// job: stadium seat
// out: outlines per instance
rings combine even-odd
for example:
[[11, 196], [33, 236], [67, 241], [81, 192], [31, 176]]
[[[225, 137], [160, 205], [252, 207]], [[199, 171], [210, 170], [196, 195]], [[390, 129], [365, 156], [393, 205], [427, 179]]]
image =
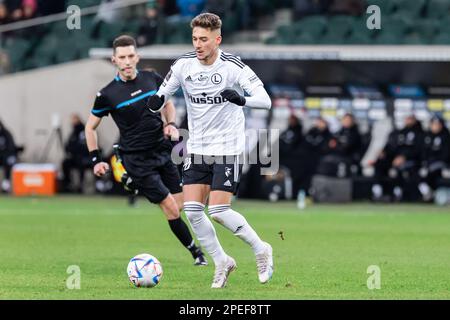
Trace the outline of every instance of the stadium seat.
[[376, 5], [380, 7], [380, 9], [381, 13], [385, 16], [387, 16], [392, 13], [392, 12], [394, 9], [394, 2], [391, 0], [367, 0], [366, 2], [368, 6], [372, 5]]
[[422, 19], [411, 25], [415, 32], [417, 32], [423, 39], [425, 44], [426, 43], [430, 43], [432, 39], [436, 34], [440, 28], [440, 23], [438, 20], [432, 19]]
[[432, 39], [432, 44], [439, 45], [449, 45], [450, 43], [450, 34], [446, 33], [440, 33]]
[[315, 39], [312, 35], [305, 33], [301, 33], [300, 35], [296, 36], [294, 36], [291, 43], [294, 44], [302, 44], [304, 45], [315, 44], [317, 43], [317, 39]]
[[427, 18], [434, 19], [440, 19], [449, 16], [450, 12], [450, 0], [429, 0], [426, 7], [426, 14]]
[[5, 44], [5, 48], [9, 56], [12, 68], [12, 71], [17, 71], [22, 70], [22, 65], [25, 57], [29, 50], [30, 50], [31, 44], [30, 42], [24, 39], [18, 38], [13, 39], [8, 39], [7, 43]]
[[23, 70], [38, 68], [45, 67], [50, 65], [54, 62], [53, 61], [50, 56], [34, 56], [32, 57], [25, 60], [27, 61], [24, 61], [23, 68]]
[[[288, 40], [281, 36], [277, 35], [276, 35], [267, 39], [265, 42], [267, 44], [277, 45], [281, 45], [293, 43], [292, 40]], [[287, 42], [290, 41], [292, 42]]]
[[296, 22], [291, 26], [282, 26], [277, 29], [277, 35], [285, 39], [284, 43], [291, 44], [309, 44], [318, 43], [322, 37], [326, 29], [327, 21], [325, 17], [321, 16], [308, 16]]
[[410, 33], [405, 35], [402, 40], [402, 44], [411, 45], [420, 45], [424, 44], [429, 43], [431, 42], [431, 38], [424, 38], [420, 35], [421, 34], [416, 32], [412, 32]]
[[108, 41], [110, 44], [117, 36], [117, 35], [121, 33], [124, 27], [124, 23], [122, 22], [117, 22], [112, 24], [104, 22], [100, 22], [100, 24], [98, 27], [98, 35], [97, 39], [102, 39]]
[[88, 58], [89, 56], [89, 50], [92, 48], [110, 48], [109, 44], [107, 41], [100, 39], [88, 39], [90, 40], [84, 42], [80, 42], [76, 47], [78, 54], [79, 58], [81, 59]]
[[74, 60], [78, 58], [78, 51], [76, 47], [77, 46], [74, 46], [73, 40], [69, 38], [62, 40], [59, 41], [58, 50], [56, 51], [55, 58], [55, 62], [57, 63], [61, 63], [68, 62]]
[[165, 43], [172, 44], [188, 44], [192, 43], [192, 32], [189, 24], [184, 21], [180, 21], [182, 22], [178, 22], [170, 23], [166, 24], [164, 30], [164, 39]]
[[375, 40], [375, 44], [390, 45], [400, 44], [402, 41], [402, 37], [392, 33], [386, 32], [381, 32], [373, 39]]
[[395, 6], [395, 13], [402, 16], [406, 17], [407, 16], [414, 18], [420, 16], [425, 5], [426, 1], [427, 0], [413, 0], [415, 1], [407, 0], [392, 0]]
[[[33, 57], [42, 57], [43, 60], [48, 62], [49, 63], [53, 63], [55, 54], [59, 49], [60, 38], [52, 34], [50, 34], [43, 38], [35, 48], [34, 47], [33, 53]], [[38, 64], [37, 63], [36, 67], [41, 66], [43, 65]]]
[[223, 17], [222, 32], [223, 35], [226, 36], [232, 33], [238, 29], [239, 27], [239, 20], [237, 14], [229, 13], [227, 16]]
[[353, 20], [350, 33], [348, 37], [344, 39], [344, 44], [372, 44], [374, 36], [379, 32], [377, 29], [372, 30], [367, 28], [366, 23], [366, 17], [358, 18]]
[[277, 28], [276, 36], [279, 44], [293, 44], [294, 42], [294, 37], [299, 36], [303, 33], [296, 33], [294, 27], [293, 27], [289, 25], [282, 25]]
[[398, 44], [402, 43], [402, 39], [403, 35], [410, 31], [411, 27], [411, 20], [405, 17], [401, 17], [397, 15], [398, 16], [387, 17], [382, 20], [382, 27], [379, 33], [375, 38], [376, 44]]
[[439, 32], [442, 33], [450, 33], [450, 16], [447, 16], [437, 21], [439, 21]]
[[319, 41], [320, 43], [327, 44], [340, 44], [345, 42], [345, 40], [349, 35], [351, 31], [353, 23], [355, 19], [353, 16], [339, 15], [337, 16], [333, 16], [328, 19], [327, 28], [325, 33], [323, 37]]
[[327, 19], [323, 16], [313, 15], [315, 16], [309, 16], [302, 19], [293, 24], [293, 31], [297, 34], [303, 33], [307, 33], [317, 39], [322, 36], [327, 26]]
[[138, 35], [141, 24], [141, 22], [137, 19], [131, 19], [126, 21], [123, 27], [122, 33], [130, 35], [135, 37]]

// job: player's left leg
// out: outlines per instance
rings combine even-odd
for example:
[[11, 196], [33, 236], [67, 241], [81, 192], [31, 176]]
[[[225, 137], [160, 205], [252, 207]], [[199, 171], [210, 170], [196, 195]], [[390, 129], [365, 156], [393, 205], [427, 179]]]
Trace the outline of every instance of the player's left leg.
[[217, 190], [215, 191], [211, 191], [209, 201], [208, 212], [213, 220], [219, 223], [225, 227], [238, 237], [251, 246], [256, 258], [259, 279], [261, 283], [266, 283], [271, 279], [273, 272], [273, 262], [272, 247], [261, 239], [242, 214], [232, 209], [231, 208], [231, 203], [232, 193]]
[[259, 279], [261, 283], [265, 283], [269, 281], [272, 276], [273, 270], [273, 264], [272, 247], [261, 239], [242, 214], [236, 211], [231, 208], [231, 202], [233, 194], [237, 187], [238, 179], [240, 169], [238, 165], [230, 165], [226, 164], [214, 164], [214, 170], [213, 181], [209, 198], [208, 212], [213, 220], [219, 223], [228, 229], [245, 242], [250, 245], [256, 257]]

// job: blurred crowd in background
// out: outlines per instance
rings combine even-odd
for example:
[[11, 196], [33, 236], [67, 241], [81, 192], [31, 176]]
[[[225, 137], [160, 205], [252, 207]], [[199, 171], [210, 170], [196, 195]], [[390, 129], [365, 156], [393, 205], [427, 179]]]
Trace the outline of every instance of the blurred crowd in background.
[[[348, 113], [341, 117], [339, 129], [333, 133], [330, 129], [328, 121], [321, 117], [317, 118], [311, 128], [304, 130], [301, 120], [293, 114], [289, 117], [287, 129], [281, 133], [279, 140], [280, 170], [275, 176], [258, 176], [259, 182], [252, 181], [252, 168], [243, 178], [242, 197], [268, 198], [264, 185], [268, 180], [285, 179], [288, 175], [292, 180], [292, 192], [295, 194], [304, 189], [306, 195], [311, 194], [312, 180], [316, 175], [343, 179], [353, 179], [366, 176], [370, 180], [371, 192], [365, 200], [382, 201], [422, 201], [429, 202], [433, 200], [434, 193], [444, 180], [443, 171], [450, 169], [450, 133], [443, 120], [437, 116], [431, 118], [425, 131], [413, 114], [406, 116], [403, 127], [395, 129], [391, 132], [385, 145], [375, 158], [368, 162], [368, 166], [373, 169], [370, 175], [364, 174], [361, 162], [371, 142], [371, 133], [361, 134], [353, 115]], [[60, 167], [60, 177], [59, 192], [84, 193], [85, 174], [92, 174], [84, 133], [84, 123], [79, 115], [73, 114], [71, 118], [72, 130], [64, 146], [65, 157]], [[11, 134], [4, 125], [0, 123], [0, 164], [4, 170], [2, 188], [3, 192], [10, 191], [11, 168], [18, 160], [18, 155], [22, 148], [17, 147]], [[113, 189], [113, 180], [107, 182], [95, 179], [97, 192]], [[251, 187], [252, 191], [261, 194], [247, 194], [246, 185]], [[105, 155], [106, 160], [110, 158], [112, 155]], [[108, 188], [103, 187], [105, 183], [109, 184]]]
[[0, 0], [0, 24], [4, 24], [16, 22], [25, 20], [41, 16], [44, 16], [57, 13], [64, 12], [66, 8], [65, 1], [53, 0]]
[[368, 161], [367, 166], [372, 169], [370, 174], [364, 174], [361, 162], [371, 142], [371, 133], [361, 134], [357, 124], [351, 114], [346, 114], [341, 119], [340, 129], [331, 134], [327, 121], [323, 118], [316, 119], [312, 128], [304, 132], [301, 121], [292, 114], [289, 120], [289, 128], [280, 135], [280, 164], [288, 168], [293, 181], [293, 188], [294, 194], [302, 189], [310, 194], [312, 178], [316, 175], [341, 178], [352, 178], [364, 176], [370, 176], [371, 193], [369, 198], [376, 201], [432, 201], [434, 192], [440, 185], [440, 181], [444, 178], [443, 171], [450, 168], [450, 134], [443, 119], [437, 116], [431, 118], [428, 129], [424, 130], [421, 124], [413, 114], [407, 116], [403, 126], [395, 129], [390, 133], [386, 144], [373, 160]]
[[[84, 8], [98, 6], [98, 12], [82, 16], [82, 30], [78, 32], [68, 30], [65, 20], [1, 33], [0, 42], [0, 75], [86, 58], [91, 48], [110, 48], [113, 39], [119, 34], [126, 33], [136, 37], [139, 46], [158, 44], [191, 44], [190, 19], [202, 11], [212, 12], [221, 16], [223, 23], [222, 33], [225, 44], [251, 43], [277, 45], [358, 44], [363, 45], [386, 44], [450, 44], [450, 0], [269, 0], [150, 0], [138, 5], [112, 10], [112, 5], [127, 2], [120, 0], [0, 0], [0, 28], [12, 23], [62, 12], [71, 4]], [[300, 191], [314, 196], [316, 176], [364, 182], [353, 187], [353, 195], [360, 193], [359, 199], [371, 199], [375, 201], [431, 201], [436, 190], [443, 185], [450, 187], [448, 173], [450, 169], [450, 140], [447, 126], [450, 119], [450, 108], [443, 99], [437, 109], [430, 101], [424, 101], [426, 94], [414, 96], [410, 110], [416, 112], [405, 117], [400, 126], [396, 125], [398, 118], [393, 113], [393, 128], [382, 150], [363, 165], [362, 161], [373, 139], [373, 130], [360, 130], [361, 118], [371, 118], [366, 114], [362, 117], [354, 111], [338, 116], [333, 112], [334, 119], [341, 122], [337, 126], [323, 115], [330, 111], [309, 105], [306, 100], [315, 94], [301, 95], [298, 106], [315, 115], [305, 119], [293, 113], [289, 118], [286, 130], [280, 136], [280, 169], [278, 175], [261, 177], [258, 166], [252, 166], [244, 173], [239, 196], [253, 198], [295, 198]], [[72, 131], [64, 146], [65, 157], [60, 166], [59, 191], [83, 193], [86, 173], [89, 169], [82, 116], [72, 114]], [[6, 124], [0, 124], [0, 164], [3, 168], [2, 191], [10, 191], [11, 168], [18, 160], [23, 147], [16, 146]], [[383, 15], [383, 28], [379, 30], [368, 30], [366, 8], [372, 4], [379, 5]], [[384, 111], [389, 95], [373, 98], [367, 96], [370, 111]], [[102, 193], [112, 189], [115, 182], [95, 179], [95, 190]], [[369, 84], [384, 82], [376, 78], [376, 74], [367, 73]], [[425, 110], [432, 117], [416, 119], [418, 112]], [[277, 110], [275, 90], [270, 90]], [[387, 114], [371, 120], [376, 121], [387, 118]], [[289, 189], [289, 195], [278, 190]], [[286, 79], [270, 79], [280, 83]], [[333, 180], [324, 180], [330, 187]], [[397, 101], [404, 97], [392, 95]], [[366, 97], [350, 95], [353, 99]], [[267, 128], [272, 124], [269, 118]]]
[[[367, 2], [360, 0], [284, 0], [280, 1], [268, 0], [230, 0], [226, 1], [210, 0], [150, 0], [143, 4], [114, 9], [114, 5], [126, 2], [126, 0], [0, 0], [0, 26], [12, 23], [64, 12], [69, 5], [77, 5], [81, 8], [99, 6], [96, 13], [82, 16], [82, 32], [71, 32], [67, 28], [65, 20], [58, 21], [21, 29], [10, 30], [0, 33], [0, 75], [88, 57], [90, 48], [110, 47], [113, 39], [117, 34], [126, 33], [135, 37], [139, 46], [158, 44], [190, 44], [190, 33], [189, 20], [201, 12], [212, 12], [221, 16], [223, 21], [222, 31], [225, 43], [273, 42], [282, 41], [287, 34], [280, 29], [283, 36], [277, 36], [277, 28], [280, 24], [289, 25], [296, 21], [303, 21], [306, 16], [319, 17], [331, 15], [354, 17], [363, 15]], [[305, 25], [305, 31], [318, 39], [320, 38]], [[323, 29], [324, 20], [311, 23], [318, 26]], [[275, 18], [276, 11], [281, 13]], [[273, 35], [270, 40], [267, 35]]]

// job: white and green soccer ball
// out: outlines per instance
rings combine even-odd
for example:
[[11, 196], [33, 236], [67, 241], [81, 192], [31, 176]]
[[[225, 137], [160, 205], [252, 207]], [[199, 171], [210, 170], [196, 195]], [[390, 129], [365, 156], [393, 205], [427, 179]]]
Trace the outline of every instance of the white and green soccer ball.
[[135, 256], [129, 262], [127, 267], [127, 271], [128, 277], [130, 281], [134, 286], [139, 287], [153, 287], [157, 285], [161, 280], [163, 273], [162, 265], [157, 258], [147, 253], [143, 253]]

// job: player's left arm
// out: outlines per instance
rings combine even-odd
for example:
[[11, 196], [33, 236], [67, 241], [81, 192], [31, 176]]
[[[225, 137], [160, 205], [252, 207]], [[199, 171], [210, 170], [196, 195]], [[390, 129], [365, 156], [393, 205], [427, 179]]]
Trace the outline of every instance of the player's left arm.
[[237, 80], [240, 87], [251, 96], [245, 97], [239, 94], [236, 90], [232, 89], [225, 89], [222, 93], [221, 91], [221, 96], [231, 102], [241, 106], [245, 106], [250, 108], [265, 109], [267, 110], [271, 108], [271, 101], [270, 97], [264, 87], [263, 83], [253, 71], [251, 68], [246, 65], [241, 72]]
[[170, 100], [169, 100], [164, 107], [161, 112], [161, 116], [165, 119], [164, 130], [164, 134], [166, 137], [170, 137], [173, 141], [177, 141], [179, 138], [179, 134], [178, 130], [176, 126], [176, 110], [174, 105], [172, 101]]

